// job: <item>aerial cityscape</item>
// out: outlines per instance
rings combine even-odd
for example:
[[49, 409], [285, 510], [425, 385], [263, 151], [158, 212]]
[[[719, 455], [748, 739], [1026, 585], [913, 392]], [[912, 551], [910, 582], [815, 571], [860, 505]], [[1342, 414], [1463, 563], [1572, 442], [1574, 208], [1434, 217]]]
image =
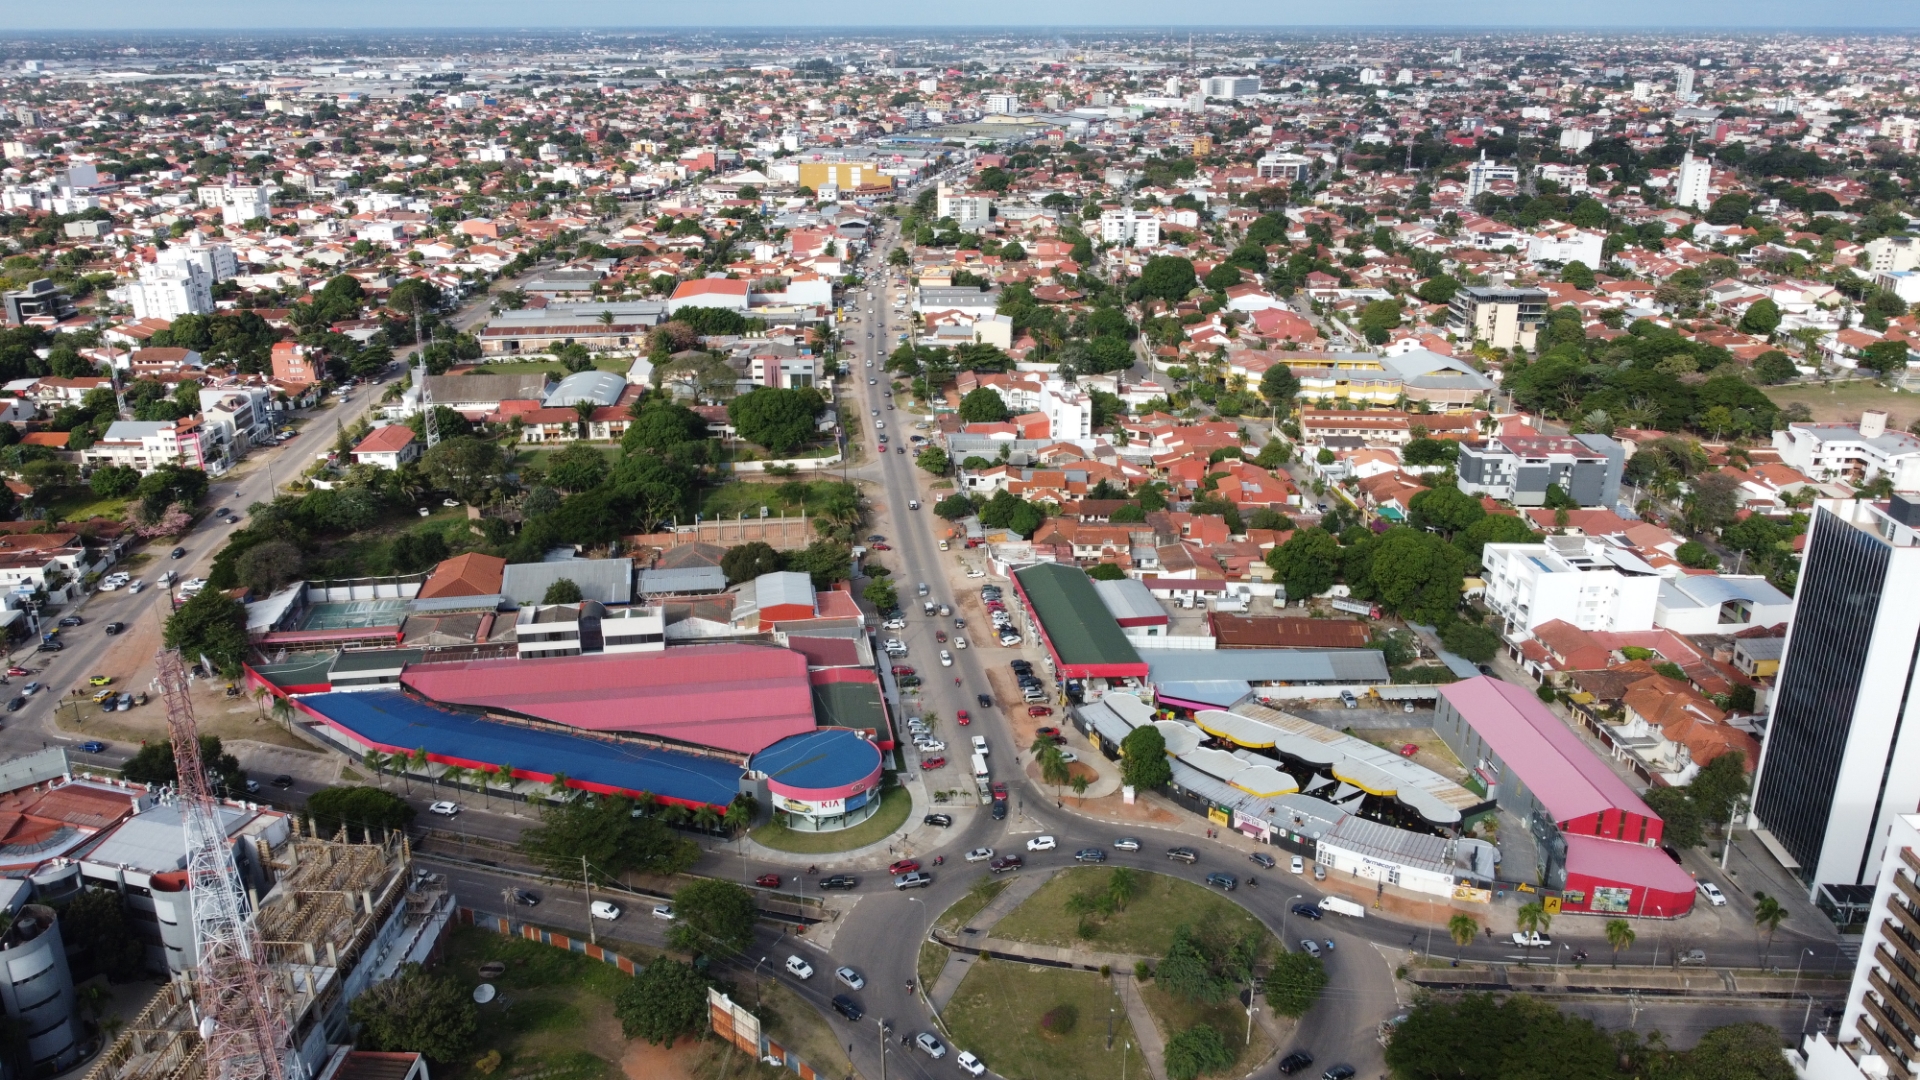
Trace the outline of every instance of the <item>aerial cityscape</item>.
[[0, 1011], [0, 1080], [698, 1080], [843, 1078], [1479, 1080], [1920, 1080], [1920, 54], [1893, 5], [1870, 3], [1804, 31], [1768, 0], [1736, 12], [1623, 3], [1572, 29], [1490, 8], [1509, 28], [1400, 28], [1370, 0], [1338, 27], [1234, 28], [1231, 6], [1171, 28], [1020, 29], [1033, 13], [990, 9], [998, 29], [918, 28], [906, 12], [668, 12], [652, 27], [478, 29], [514, 13], [344, 6], [327, 32], [276, 8], [216, 32], [218, 10], [34, 9], [0, 41]]

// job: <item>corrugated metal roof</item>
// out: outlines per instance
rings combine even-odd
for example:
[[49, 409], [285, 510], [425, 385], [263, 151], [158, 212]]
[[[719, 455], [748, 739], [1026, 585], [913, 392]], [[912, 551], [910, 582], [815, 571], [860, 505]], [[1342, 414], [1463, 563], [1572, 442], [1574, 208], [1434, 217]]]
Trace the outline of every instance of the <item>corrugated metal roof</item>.
[[670, 569], [642, 570], [639, 575], [639, 590], [642, 595], [719, 593], [726, 588], [726, 575], [719, 566], [699, 566]]
[[750, 771], [766, 774], [771, 780], [791, 788], [817, 790], [837, 788], [858, 783], [874, 774], [880, 768], [881, 756], [878, 748], [856, 733], [843, 729], [823, 729], [785, 739], [754, 755], [749, 762]]
[[1096, 581], [1092, 583], [1095, 591], [1110, 613], [1118, 620], [1158, 618], [1164, 621], [1168, 619], [1167, 613], [1149, 589], [1140, 581], [1131, 578], [1117, 581]]
[[1135, 665], [1142, 659], [1102, 601], [1085, 572], [1075, 567], [1058, 564], [1042, 563], [1014, 572], [1057, 657], [1070, 666]]
[[1564, 722], [1547, 710], [1531, 690], [1482, 675], [1441, 687], [1441, 694], [1558, 822], [1618, 808], [1654, 819], [1659, 817], [1614, 773], [1589, 750]]
[[536, 604], [543, 601], [548, 587], [562, 579], [572, 580], [579, 588], [583, 598], [607, 604], [626, 604], [632, 601], [633, 576], [632, 559], [576, 559], [548, 562], [507, 564], [503, 575], [502, 592], [518, 604]]
[[597, 370], [589, 370], [571, 374], [564, 378], [544, 400], [543, 405], [550, 407], [570, 407], [579, 402], [585, 401], [604, 406], [617, 404], [626, 386], [624, 378], [614, 373]]
[[1390, 680], [1383, 654], [1374, 649], [1321, 650], [1170, 650], [1140, 649], [1138, 655], [1147, 662], [1153, 683], [1243, 680], [1253, 683], [1325, 683], [1329, 684], [1384, 683]]
[[815, 592], [809, 575], [801, 572], [775, 572], [761, 575], [753, 583], [757, 605], [762, 611], [775, 606], [802, 606], [812, 609], [815, 605]]

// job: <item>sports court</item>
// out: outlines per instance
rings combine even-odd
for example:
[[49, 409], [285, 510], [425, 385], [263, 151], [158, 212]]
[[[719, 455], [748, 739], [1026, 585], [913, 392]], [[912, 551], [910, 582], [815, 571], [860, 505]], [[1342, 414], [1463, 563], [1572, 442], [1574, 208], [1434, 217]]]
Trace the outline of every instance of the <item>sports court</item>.
[[332, 631], [397, 626], [404, 622], [409, 603], [407, 598], [378, 598], [338, 602], [322, 602], [314, 604], [309, 608], [298, 629], [305, 631]]

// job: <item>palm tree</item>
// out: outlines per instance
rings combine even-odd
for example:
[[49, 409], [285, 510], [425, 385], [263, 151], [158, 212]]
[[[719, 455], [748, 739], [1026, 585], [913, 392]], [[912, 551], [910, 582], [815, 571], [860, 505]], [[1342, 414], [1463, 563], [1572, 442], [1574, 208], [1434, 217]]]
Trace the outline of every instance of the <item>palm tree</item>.
[[291, 701], [284, 697], [276, 696], [270, 709], [274, 717], [290, 730], [295, 713], [295, 709]]
[[1448, 934], [1456, 944], [1456, 964], [1459, 959], [1464, 946], [1472, 941], [1479, 932], [1479, 924], [1470, 916], [1464, 913], [1455, 913], [1448, 922]]
[[1071, 770], [1056, 745], [1049, 741], [1042, 744], [1036, 754], [1043, 782], [1055, 785], [1057, 790], [1071, 780]]
[[700, 830], [710, 832], [717, 828], [721, 820], [721, 815], [709, 804], [702, 804], [693, 814], [693, 825]]
[[564, 795], [568, 787], [568, 778], [564, 772], [556, 772], [549, 784], [549, 791], [551, 795], [558, 797]]
[[374, 776], [377, 782], [382, 769], [383, 757], [378, 751], [369, 748], [363, 753], [362, 763]]
[[410, 767], [412, 763], [412, 756], [410, 751], [400, 751], [387, 756], [385, 760], [386, 765], [402, 777], [405, 793], [410, 795]]
[[409, 765], [421, 771], [428, 778], [437, 795], [437, 782], [430, 772], [430, 761], [424, 746], [419, 746], [414, 749], [409, 756]]
[[1515, 914], [1520, 930], [1545, 934], [1550, 926], [1551, 918], [1541, 903], [1535, 901], [1521, 906]]
[[1625, 919], [1612, 919], [1605, 924], [1605, 934], [1613, 953], [1613, 966], [1617, 968], [1618, 962], [1618, 953], [1623, 949], [1630, 948], [1636, 939], [1636, 933]]
[[503, 761], [495, 768], [494, 773], [503, 788], [511, 795], [515, 784], [514, 769], [511, 764]]
[[443, 771], [440, 778], [445, 780], [457, 790], [459, 785], [466, 781], [468, 770], [459, 766], [449, 765]]
[[259, 710], [259, 719], [265, 720], [266, 715], [266, 699], [274, 696], [266, 686], [259, 686], [254, 689], [252, 696]]
[[1788, 918], [1789, 912], [1778, 899], [1764, 893], [1756, 892], [1753, 918], [1757, 927], [1765, 931], [1767, 938], [1767, 948], [1763, 954], [1763, 966], [1765, 965], [1775, 933], [1779, 925]]

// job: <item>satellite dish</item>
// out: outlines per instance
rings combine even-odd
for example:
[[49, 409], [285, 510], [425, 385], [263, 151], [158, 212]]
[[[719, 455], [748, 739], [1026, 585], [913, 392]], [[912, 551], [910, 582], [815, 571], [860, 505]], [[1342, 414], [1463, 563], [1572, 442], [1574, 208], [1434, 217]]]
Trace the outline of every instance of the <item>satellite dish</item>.
[[493, 1000], [496, 995], [495, 987], [489, 983], [477, 985], [473, 992], [473, 1000], [478, 1004], [486, 1004]]
[[200, 1021], [198, 1030], [200, 1035], [203, 1040], [208, 1040], [215, 1031], [216, 1023], [212, 1016], [203, 1016]]

